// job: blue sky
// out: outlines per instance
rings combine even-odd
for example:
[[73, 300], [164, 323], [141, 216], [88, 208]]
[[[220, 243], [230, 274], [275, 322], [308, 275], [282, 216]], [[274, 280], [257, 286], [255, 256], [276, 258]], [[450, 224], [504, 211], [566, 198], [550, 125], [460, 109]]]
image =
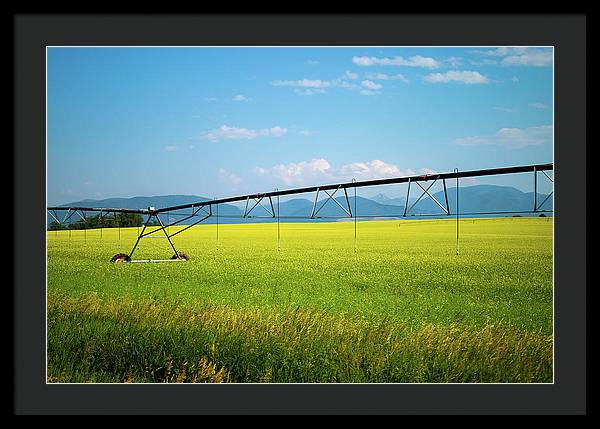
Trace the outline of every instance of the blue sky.
[[[48, 47], [47, 52], [47, 204], [61, 204], [87, 198], [129, 197], [143, 195], [184, 194], [218, 197], [328, 183], [433, 172], [501, 167], [553, 161], [553, 49], [480, 47], [446, 48], [363, 47], [341, 48], [74, 48]], [[514, 185], [524, 191], [532, 191], [531, 177], [477, 179], [465, 184], [486, 183]], [[360, 191], [363, 196], [382, 191], [390, 196], [405, 195], [399, 187]]]

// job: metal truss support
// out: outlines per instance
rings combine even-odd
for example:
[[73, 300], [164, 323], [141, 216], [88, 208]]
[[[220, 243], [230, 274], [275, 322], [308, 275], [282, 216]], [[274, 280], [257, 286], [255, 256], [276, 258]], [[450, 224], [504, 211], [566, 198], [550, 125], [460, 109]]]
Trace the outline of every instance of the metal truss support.
[[74, 210], [68, 209], [66, 213], [65, 212], [65, 216], [63, 219], [62, 223], [65, 223], [75, 214], [76, 210]]
[[[338, 202], [334, 197], [336, 193], [341, 187], [341, 184], [330, 194], [327, 190], [318, 188], [315, 197], [310, 218], [314, 219], [318, 213], [326, 204], [330, 200], [334, 201], [351, 219], [353, 216], [352, 211], [348, 196], [346, 187], [343, 188], [346, 200], [347, 208]], [[317, 210], [316, 205], [317, 207], [318, 194], [322, 190], [327, 196], [321, 206]]]
[[85, 223], [86, 219], [86, 215], [84, 211], [83, 210], [80, 210], [76, 211], [77, 215], [80, 217], [81, 221], [82, 219]]
[[446, 205], [446, 211], [447, 215], [450, 215], [450, 210], [448, 198], [446, 183], [446, 180], [442, 178], [443, 182], [444, 193]]
[[[172, 237], [196, 225], [202, 222], [212, 216], [212, 212], [211, 214], [209, 214], [197, 221], [169, 235], [169, 237]], [[170, 225], [174, 225], [174, 222], [173, 224]]]
[[447, 192], [446, 184], [445, 179], [442, 179], [443, 183], [445, 200], [445, 206], [440, 203], [429, 191], [439, 178], [438, 175], [428, 187], [424, 188], [418, 180], [414, 182], [422, 189], [422, 193], [413, 204], [409, 208], [408, 204], [410, 193], [410, 187], [411, 181], [408, 181], [408, 188], [405, 206], [405, 210], [403, 216], [406, 216], [421, 200], [425, 195], [429, 196], [444, 212], [447, 215], [451, 215], [450, 211]]
[[407, 214], [409, 198], [410, 192], [411, 180], [409, 177], [408, 182], [408, 188], [405, 203], [405, 207], [403, 215], [404, 218]]
[[101, 220], [106, 217], [111, 213], [109, 212], [103, 212], [102, 210], [100, 211], [99, 220]]
[[205, 206], [201, 206], [195, 209], [195, 211], [193, 206], [192, 209], [192, 213], [185, 217], [171, 223], [169, 223], [164, 227], [167, 228], [176, 225], [184, 221], [192, 218], [197, 216], [197, 215], [201, 210], [206, 216], [202, 220], [194, 223], [185, 228], [170, 235], [171, 236], [175, 235], [188, 228], [195, 225], [208, 217], [212, 216], [212, 205], [208, 205], [209, 211], [206, 210]]
[[174, 252], [177, 259], [179, 259], [179, 254], [176, 249], [170, 237], [166, 228], [162, 222], [158, 214], [155, 214], [155, 216], [159, 223], [166, 237]]
[[[541, 207], [546, 203], [553, 194], [553, 191], [550, 192], [542, 202], [538, 205], [537, 202], [537, 196], [538, 172], [537, 168], [534, 168], [534, 197], [533, 212], [535, 212], [540, 211]], [[541, 170], [541, 171], [545, 177], [553, 183], [553, 179], [543, 170]]]
[[62, 222], [59, 220], [57, 215], [55, 211], [53, 210], [48, 210], [48, 212], [53, 219], [60, 225], [62, 225]]
[[[249, 195], [246, 199], [246, 205], [244, 213], [242, 218], [249, 218], [247, 217], [256, 218], [264, 218], [266, 217], [275, 218], [276, 216], [271, 196], [268, 197], [270, 206], [270, 210], [260, 202], [265, 198], [261, 196], [259, 197], [253, 197], [254, 204], [249, 210], [248, 208], [249, 202], [251, 197]], [[249, 216], [250, 214], [259, 204], [270, 216]]]

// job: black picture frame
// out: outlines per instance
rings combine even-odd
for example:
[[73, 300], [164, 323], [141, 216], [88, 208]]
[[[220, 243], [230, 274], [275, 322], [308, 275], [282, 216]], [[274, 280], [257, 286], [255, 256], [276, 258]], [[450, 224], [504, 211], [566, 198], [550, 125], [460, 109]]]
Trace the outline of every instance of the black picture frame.
[[[586, 408], [586, 60], [586, 16], [581, 14], [564, 15], [310, 15], [135, 15], [131, 14], [87, 15], [14, 14], [13, 18], [14, 38], [14, 266], [14, 414], [23, 414], [586, 414]], [[555, 172], [555, 383], [535, 385], [495, 384], [467, 385], [453, 384], [329, 385], [308, 384], [280, 385], [119, 385], [45, 384], [46, 189], [45, 102], [45, 47], [58, 45], [277, 46], [301, 45], [306, 46], [554, 46]]]

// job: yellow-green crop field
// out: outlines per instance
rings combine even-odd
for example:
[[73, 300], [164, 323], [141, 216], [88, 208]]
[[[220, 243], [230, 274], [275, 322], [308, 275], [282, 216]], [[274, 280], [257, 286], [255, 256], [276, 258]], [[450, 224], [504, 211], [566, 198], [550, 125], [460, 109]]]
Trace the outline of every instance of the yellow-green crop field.
[[[460, 255], [455, 253], [456, 227], [455, 219], [357, 222], [357, 250], [354, 254], [354, 222], [281, 223], [279, 253], [276, 223], [221, 225], [214, 225], [198, 225], [172, 238], [177, 248], [190, 256], [189, 261], [153, 263], [110, 263], [111, 256], [120, 252], [129, 253], [137, 236], [138, 228], [47, 232], [47, 324], [48, 382], [64, 382], [395, 383], [490, 383], [547, 383], [553, 381], [553, 218], [505, 218], [501, 219], [460, 219]], [[133, 259], [165, 259], [174, 255], [165, 239], [143, 239]]]

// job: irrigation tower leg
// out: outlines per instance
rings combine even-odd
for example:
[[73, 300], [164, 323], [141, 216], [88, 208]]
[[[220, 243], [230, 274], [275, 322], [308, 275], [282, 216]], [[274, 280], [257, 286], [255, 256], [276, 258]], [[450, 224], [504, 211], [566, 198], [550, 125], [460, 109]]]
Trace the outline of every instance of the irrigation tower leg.
[[456, 256], [458, 256], [459, 252], [459, 183], [458, 172], [458, 168], [455, 168], [455, 173], [457, 173], [456, 180]]
[[131, 259], [134, 252], [137, 247], [139, 242], [153, 215], [149, 215], [147, 220], [143, 227], [141, 234], [138, 234], [138, 237], [129, 255], [129, 259]]
[[179, 254], [176, 249], [167, 231], [158, 214], [155, 214], [156, 217], [164, 233], [175, 254], [176, 258], [180, 259], [179, 258]]
[[[357, 254], [357, 190], [355, 185], [354, 187], [354, 238], [354, 254]], [[353, 178], [352, 181], [354, 183], [357, 181]]]

